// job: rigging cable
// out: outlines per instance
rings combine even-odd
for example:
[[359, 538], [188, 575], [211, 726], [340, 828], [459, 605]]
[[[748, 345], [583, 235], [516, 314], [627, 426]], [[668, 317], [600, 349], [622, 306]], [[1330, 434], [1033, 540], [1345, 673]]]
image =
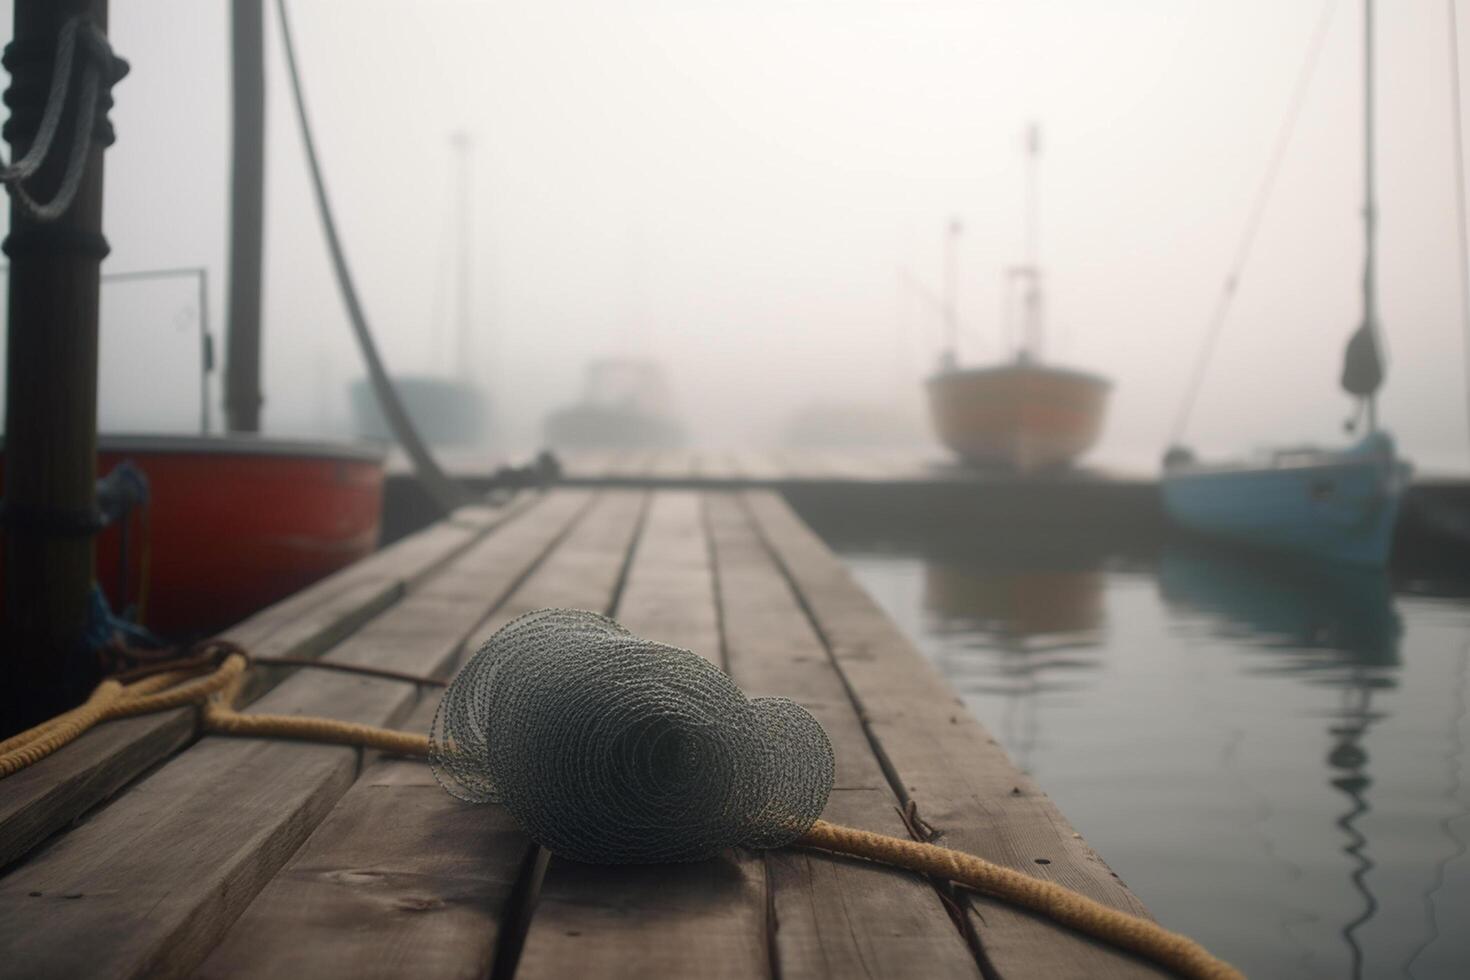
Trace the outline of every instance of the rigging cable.
[[285, 0], [276, 0], [280, 29], [296, 110], [318, 210], [342, 298], [379, 404], [394, 436], [411, 460], [417, 479], [439, 507], [447, 513], [467, 502], [466, 492], [442, 471], [417, 432], [398, 395], [381, 359], [368, 324], [341, 244], [316, 151], [314, 137], [308, 120], [296, 57], [288, 20]]
[[1259, 186], [1250, 214], [1235, 252], [1220, 296], [1208, 324], [1204, 341], [1193, 368], [1183, 404], [1175, 422], [1169, 441], [1172, 446], [1179, 445], [1202, 384], [1205, 372], [1238, 289], [1242, 274], [1297, 123], [1337, 5], [1337, 0], [1326, 0], [1319, 17], [1306, 59], [1296, 80], [1291, 102], [1276, 139], [1264, 178]]
[[1462, 128], [1457, 15], [1455, 0], [1447, 0], [1449, 29], [1452, 129], [1454, 144], [1455, 178], [1459, 267], [1459, 279], [1465, 350], [1465, 382], [1467, 430], [1470, 430], [1470, 236], [1467, 226], [1467, 209], [1465, 187], [1465, 167]]

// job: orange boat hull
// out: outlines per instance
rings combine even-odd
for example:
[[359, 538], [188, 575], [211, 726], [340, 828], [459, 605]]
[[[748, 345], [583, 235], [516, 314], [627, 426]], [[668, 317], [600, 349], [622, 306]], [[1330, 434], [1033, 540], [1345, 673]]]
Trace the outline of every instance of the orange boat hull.
[[231, 437], [104, 436], [99, 439], [98, 474], [104, 475], [122, 461], [132, 461], [149, 479], [150, 500], [146, 533], [137, 514], [133, 518], [125, 570], [119, 527], [108, 527], [97, 538], [97, 575], [111, 606], [118, 611], [146, 597], [143, 624], [165, 636], [186, 637], [216, 632], [372, 552], [378, 541], [383, 493], [383, 456], [359, 447]]
[[1018, 363], [999, 367], [943, 371], [926, 382], [932, 419], [940, 441], [967, 461], [984, 466], [1001, 466], [1024, 472], [1068, 465], [1094, 445], [1100, 434], [1111, 383], [1098, 375], [1038, 365]]

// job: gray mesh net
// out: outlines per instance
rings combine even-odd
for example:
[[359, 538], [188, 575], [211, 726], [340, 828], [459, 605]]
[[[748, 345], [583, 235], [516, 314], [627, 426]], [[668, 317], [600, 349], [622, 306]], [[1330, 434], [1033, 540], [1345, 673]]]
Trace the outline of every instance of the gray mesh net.
[[501, 802], [532, 838], [560, 856], [591, 863], [647, 863], [702, 859], [731, 846], [778, 847], [806, 833], [824, 809], [834, 778], [833, 748], [820, 724], [801, 706], [782, 698], [748, 698], [725, 674], [693, 652], [641, 639], [611, 619], [581, 610], [547, 609], [526, 615], [501, 628], [460, 671], [446, 691], [430, 732], [431, 758], [437, 779], [452, 795], [472, 802]]

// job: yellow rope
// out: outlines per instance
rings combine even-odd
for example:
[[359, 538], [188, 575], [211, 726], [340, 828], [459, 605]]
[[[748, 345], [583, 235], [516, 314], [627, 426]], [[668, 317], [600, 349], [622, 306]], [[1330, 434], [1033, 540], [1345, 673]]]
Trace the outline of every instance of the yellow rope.
[[77, 738], [95, 725], [105, 720], [155, 712], [197, 703], [235, 683], [244, 674], [247, 658], [237, 653], [231, 655], [217, 668], [205, 675], [192, 677], [179, 671], [158, 674], [127, 685], [113, 679], [103, 681], [84, 704], [0, 743], [0, 778], [4, 778], [39, 761]]
[[973, 855], [936, 845], [892, 837], [819, 820], [796, 844], [847, 855], [861, 857], [952, 881], [1040, 913], [1064, 925], [1154, 961], [1180, 975], [1205, 980], [1236, 980], [1244, 974], [1213, 956], [1192, 939], [1165, 929], [1156, 922], [1106, 906], [1063, 886], [988, 862]]
[[429, 741], [425, 735], [324, 718], [291, 715], [247, 714], [212, 704], [205, 709], [205, 729], [216, 733], [238, 736], [274, 736], [374, 748], [402, 755], [425, 756], [429, 755]]
[[[1104, 905], [1053, 882], [1042, 880], [955, 850], [819, 821], [795, 844], [871, 860], [960, 884], [1040, 913], [1065, 926], [1141, 956], [1182, 976], [1202, 980], [1236, 980], [1243, 975], [1189, 938], [1167, 930], [1152, 921]], [[430, 740], [424, 735], [319, 717], [241, 713], [232, 707], [248, 666], [247, 658], [237, 651], [208, 673], [173, 671], [156, 674], [127, 685], [111, 679], [103, 681], [83, 705], [0, 743], [0, 780], [41, 760], [102, 721], [165, 710], [190, 704], [203, 704], [202, 728], [223, 735], [283, 737], [379, 749], [401, 755], [428, 756]]]

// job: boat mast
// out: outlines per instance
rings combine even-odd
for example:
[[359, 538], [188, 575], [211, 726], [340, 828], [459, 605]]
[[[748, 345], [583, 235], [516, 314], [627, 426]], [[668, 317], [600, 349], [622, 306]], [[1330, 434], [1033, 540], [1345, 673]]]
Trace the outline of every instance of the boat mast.
[[[1364, 203], [1363, 212], [1366, 243], [1363, 279], [1364, 324], [1376, 348], [1378, 344], [1379, 325], [1376, 268], [1377, 209], [1375, 191], [1374, 124], [1374, 69], [1373, 0], [1364, 1]], [[1370, 433], [1377, 430], [1376, 390], [1366, 396], [1367, 425]]]
[[1026, 136], [1027, 170], [1026, 185], [1026, 242], [1025, 263], [1017, 272], [1025, 280], [1023, 334], [1018, 359], [1025, 361], [1039, 360], [1042, 346], [1042, 305], [1041, 274], [1039, 266], [1039, 185], [1040, 128], [1033, 122], [1028, 125]]
[[963, 227], [959, 217], [953, 217], [946, 229], [944, 287], [943, 305], [945, 332], [943, 348], [940, 357], [940, 369], [945, 370], [954, 369], [957, 365], [958, 318], [957, 313], [957, 259], [958, 241]]

